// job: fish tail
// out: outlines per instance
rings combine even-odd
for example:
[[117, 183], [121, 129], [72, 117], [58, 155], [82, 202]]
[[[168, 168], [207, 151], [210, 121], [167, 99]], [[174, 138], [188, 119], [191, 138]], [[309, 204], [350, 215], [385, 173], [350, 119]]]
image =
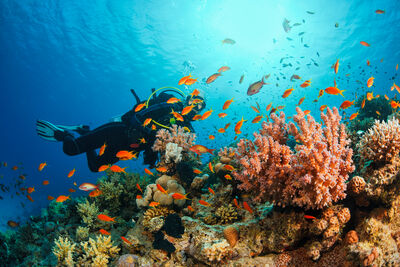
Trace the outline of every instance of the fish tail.
[[343, 96], [344, 98], [343, 92], [346, 90], [339, 90], [339, 94]]
[[216, 149], [208, 149], [208, 153], [213, 154], [213, 151]]

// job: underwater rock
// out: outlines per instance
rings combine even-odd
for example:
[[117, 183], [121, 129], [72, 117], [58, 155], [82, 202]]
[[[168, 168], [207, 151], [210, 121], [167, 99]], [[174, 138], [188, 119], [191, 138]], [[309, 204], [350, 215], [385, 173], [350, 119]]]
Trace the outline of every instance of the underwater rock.
[[209, 175], [207, 174], [205, 174], [201, 176], [196, 176], [193, 180], [190, 187], [193, 190], [201, 190], [201, 188], [202, 188], [209, 177]]
[[139, 258], [137, 255], [133, 254], [126, 254], [120, 256], [116, 265], [118, 267], [139, 267]]

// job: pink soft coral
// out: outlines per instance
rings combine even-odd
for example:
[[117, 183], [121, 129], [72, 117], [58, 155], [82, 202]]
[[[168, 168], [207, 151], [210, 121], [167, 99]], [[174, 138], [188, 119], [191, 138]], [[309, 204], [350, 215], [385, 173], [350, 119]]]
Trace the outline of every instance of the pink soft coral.
[[[238, 186], [246, 191], [257, 192], [254, 201], [269, 201], [281, 206], [291, 205], [303, 207], [307, 209], [320, 209], [344, 198], [346, 186], [345, 182], [348, 178], [348, 174], [354, 171], [352, 159], [352, 149], [348, 148], [349, 141], [346, 134], [344, 125], [339, 123], [341, 118], [336, 108], [328, 109], [326, 115], [322, 113], [321, 117], [325, 124], [324, 128], [309, 115], [305, 119], [305, 115], [300, 108], [296, 108], [297, 113], [294, 117], [297, 126], [293, 123], [285, 124], [283, 111], [278, 118], [274, 113], [271, 117], [273, 123], [263, 123], [260, 133], [254, 133], [255, 141], [241, 139], [237, 146], [236, 158], [242, 167], [240, 171], [234, 173], [235, 178], [243, 183]], [[285, 144], [289, 134], [293, 136], [300, 144], [295, 146], [295, 153]]]

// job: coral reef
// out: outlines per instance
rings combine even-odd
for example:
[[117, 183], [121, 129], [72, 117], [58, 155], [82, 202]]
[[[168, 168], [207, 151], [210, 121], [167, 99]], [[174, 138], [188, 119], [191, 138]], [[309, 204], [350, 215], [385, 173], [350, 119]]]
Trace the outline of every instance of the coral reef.
[[173, 143], [169, 143], [166, 145], [165, 156], [165, 163], [172, 163], [170, 162], [178, 163], [182, 160], [182, 156], [181, 153], [183, 149], [183, 148], [178, 146], [178, 144]]
[[143, 215], [143, 218], [141, 222], [144, 227], [150, 227], [151, 223], [151, 220], [158, 217], [164, 217], [164, 218], [169, 214], [174, 213], [174, 211], [162, 206], [157, 206], [157, 207], [150, 209], [146, 210]]
[[216, 217], [218, 218], [219, 224], [228, 224], [237, 221], [239, 218], [238, 211], [237, 213], [235, 206], [234, 208], [231, 204], [227, 204], [229, 205], [222, 206], [218, 208], [217, 209], [215, 213]]
[[[263, 123], [260, 133], [254, 133], [255, 141], [241, 139], [237, 146], [236, 159], [243, 169], [233, 173], [236, 179], [242, 182], [239, 187], [249, 192], [258, 192], [254, 201], [268, 201], [284, 207], [288, 205], [299, 206], [308, 209], [320, 209], [333, 203], [345, 197], [346, 183], [349, 174], [355, 170], [352, 161], [352, 150], [348, 146], [349, 142], [344, 125], [339, 123], [341, 118], [336, 108], [327, 109], [327, 114], [321, 113], [321, 117], [326, 127], [324, 128], [309, 115], [306, 118], [304, 113], [297, 107], [297, 114], [293, 118], [299, 128], [293, 123], [285, 124], [283, 111], [279, 117], [271, 113], [272, 123]], [[298, 143], [294, 152], [285, 144], [288, 134], [292, 135]]]
[[188, 152], [190, 147], [192, 147], [197, 136], [193, 133], [185, 132], [184, 128], [176, 125], [176, 124], [167, 130], [168, 129], [161, 129], [157, 132], [156, 137], [157, 138], [154, 143], [153, 148], [154, 151], [166, 151], [168, 143], [173, 143], [180, 147], [184, 151]]
[[99, 214], [99, 210], [95, 203], [89, 203], [89, 202], [86, 198], [85, 202], [78, 203], [76, 207], [78, 212], [79, 213], [81, 217], [83, 222], [90, 228], [94, 227], [94, 226], [97, 221], [97, 215]]

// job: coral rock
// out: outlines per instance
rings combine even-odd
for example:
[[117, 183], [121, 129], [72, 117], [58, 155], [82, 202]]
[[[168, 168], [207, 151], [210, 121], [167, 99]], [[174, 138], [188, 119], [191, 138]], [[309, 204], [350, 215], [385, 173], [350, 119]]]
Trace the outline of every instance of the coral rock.
[[357, 232], [353, 230], [349, 231], [346, 235], [345, 239], [345, 243], [349, 245], [352, 244], [357, 243], [359, 240]]
[[119, 267], [137, 267], [139, 266], [138, 259], [139, 258], [137, 255], [131, 254], [124, 254], [126, 255], [121, 255], [119, 258], [116, 266]]
[[239, 232], [237, 228], [233, 226], [227, 226], [226, 228], [225, 226], [223, 233], [226, 240], [227, 240], [231, 247], [234, 247], [239, 239]]
[[351, 192], [355, 194], [359, 194], [364, 191], [365, 187], [366, 184], [364, 179], [362, 177], [358, 176], [354, 176], [350, 181], [348, 185], [348, 188]]

